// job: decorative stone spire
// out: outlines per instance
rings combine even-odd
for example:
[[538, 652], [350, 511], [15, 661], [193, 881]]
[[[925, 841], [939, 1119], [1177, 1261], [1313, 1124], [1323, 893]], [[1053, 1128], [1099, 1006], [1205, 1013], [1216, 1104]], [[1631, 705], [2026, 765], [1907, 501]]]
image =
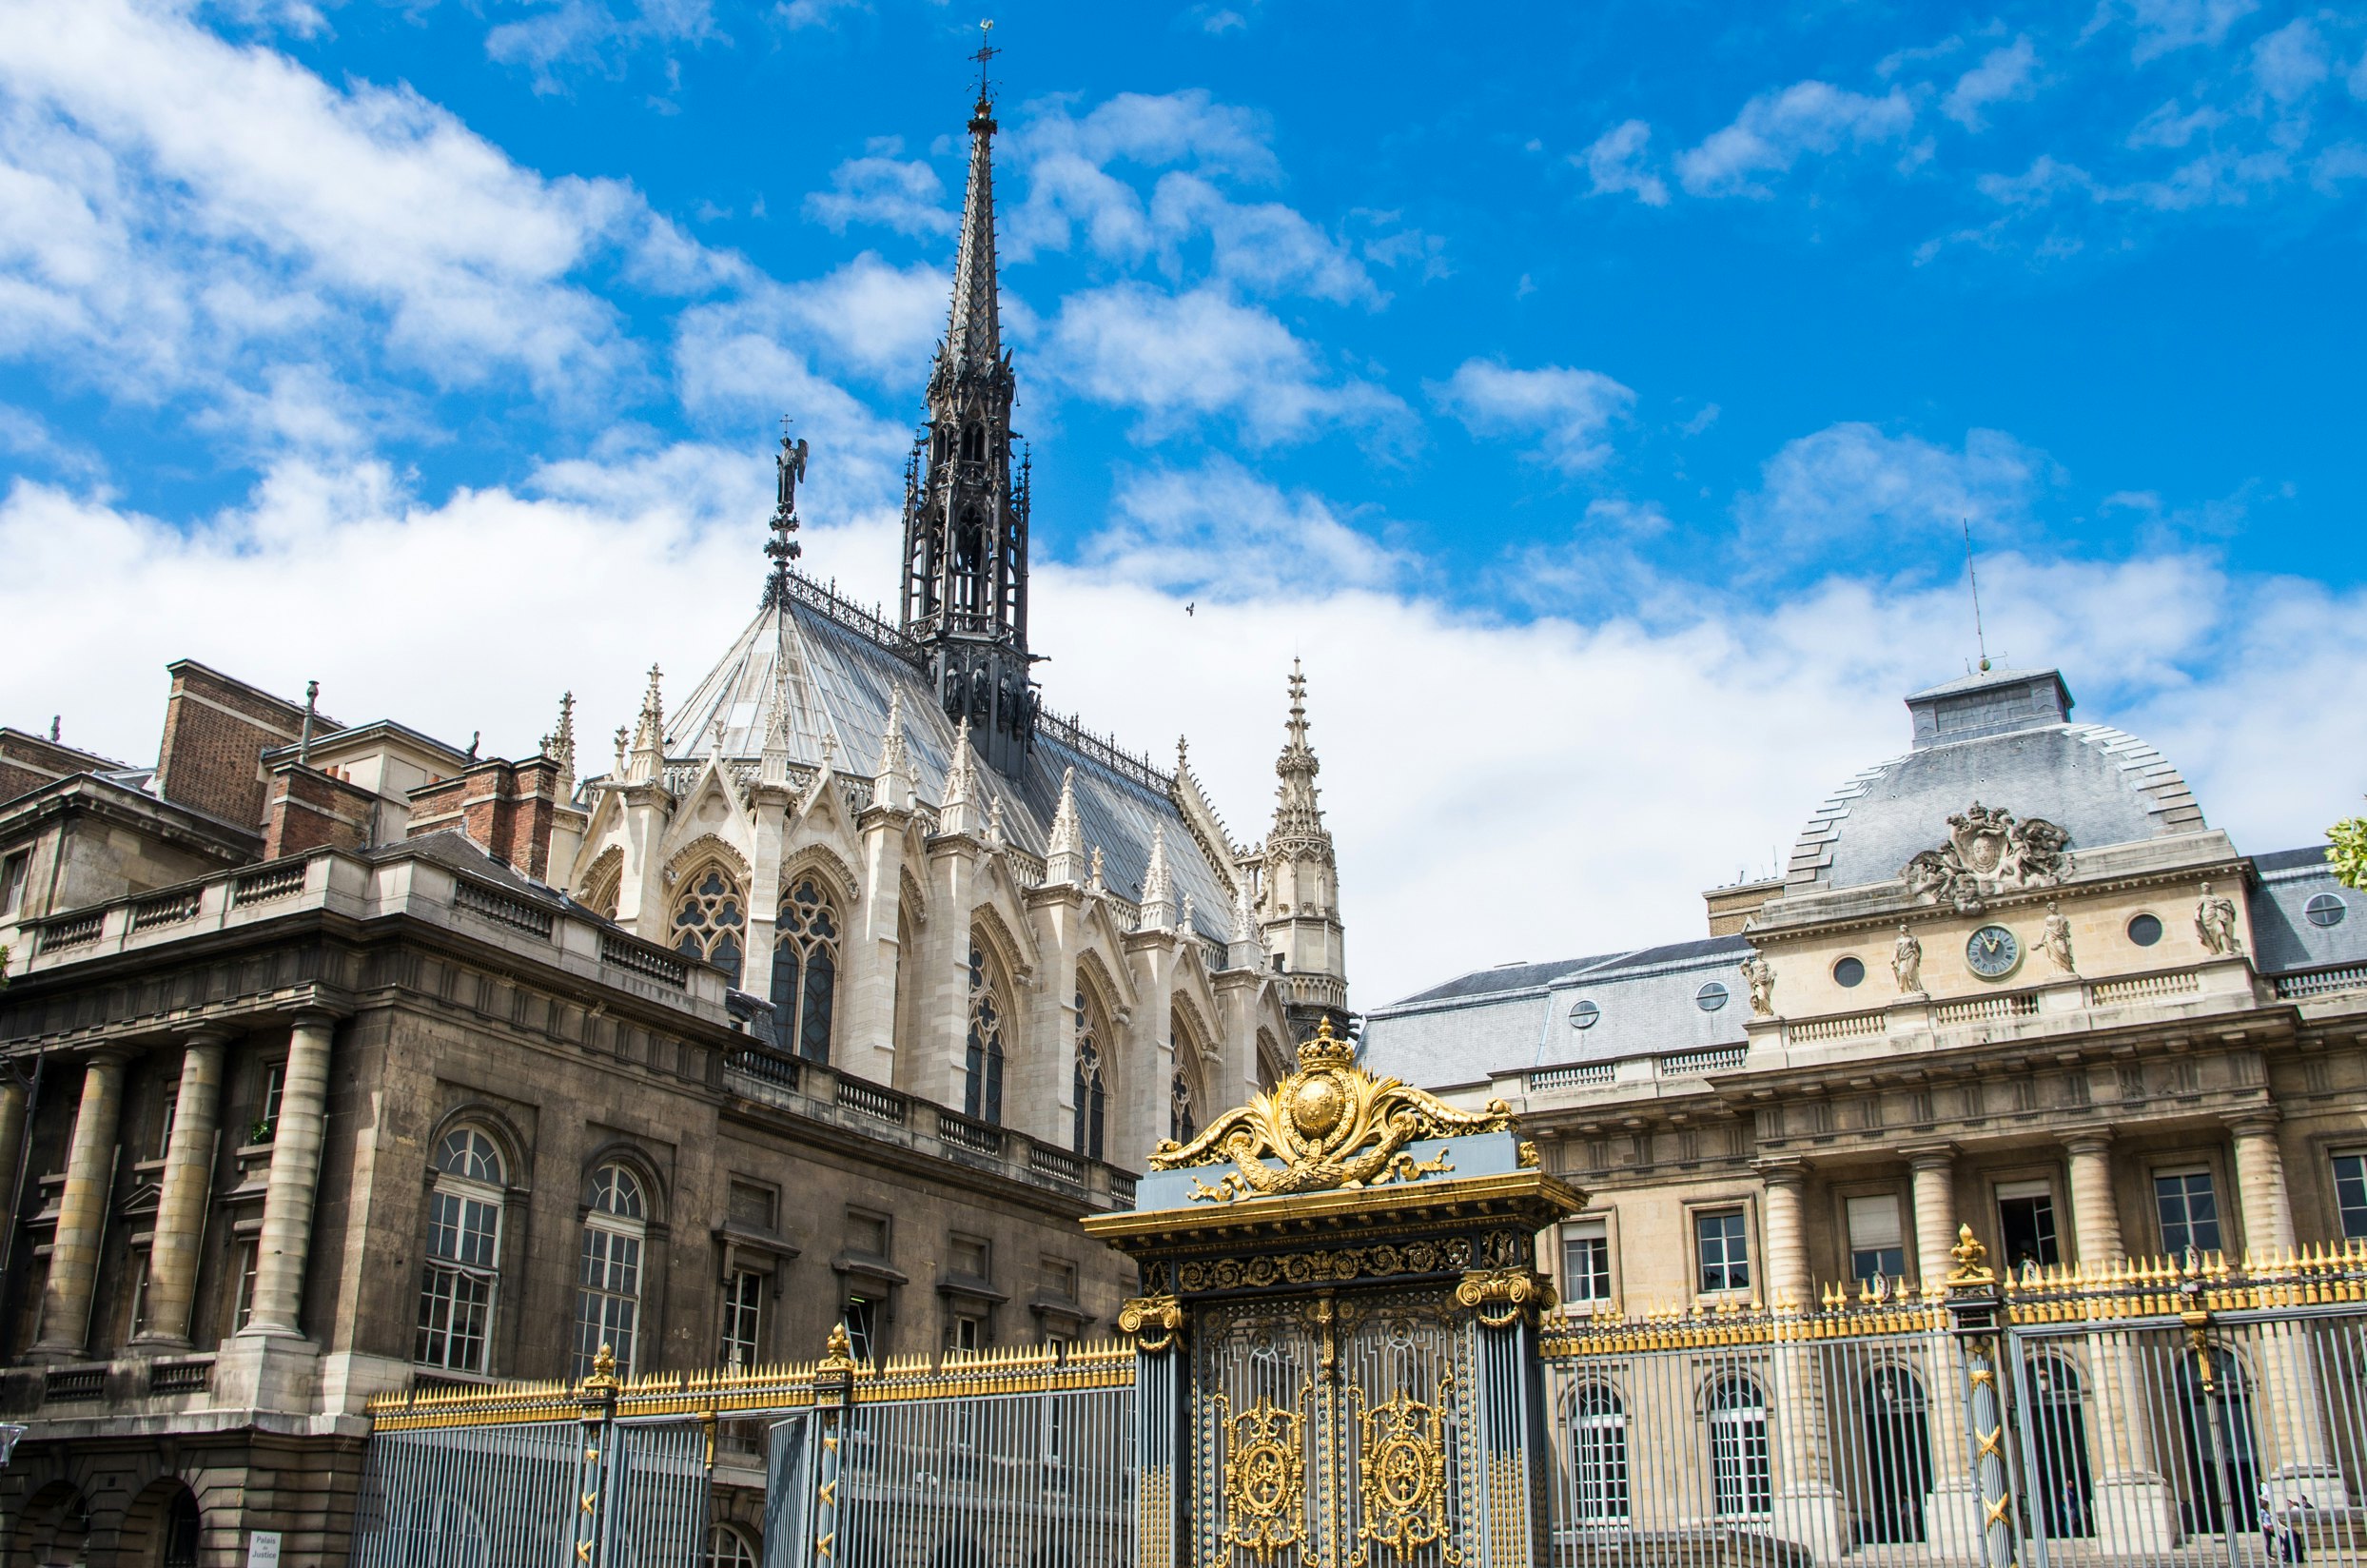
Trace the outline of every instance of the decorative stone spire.
[[1075, 798], [1073, 767], [1065, 768], [1061, 792], [1047, 839], [1047, 881], [1056, 885], [1074, 884], [1081, 881], [1084, 869], [1082, 828]]
[[1316, 780], [1320, 766], [1309, 742], [1305, 704], [1305, 676], [1296, 658], [1287, 685], [1290, 698], [1285, 741], [1276, 765], [1279, 782], [1273, 824], [1263, 849], [1264, 900], [1259, 914], [1267, 953], [1281, 957], [1294, 1025], [1304, 1031], [1326, 1018], [1344, 1033], [1347, 1024], [1343, 930], [1339, 911], [1336, 858], [1332, 839], [1322, 820]]
[[914, 789], [914, 774], [907, 745], [900, 688], [891, 688], [890, 701], [882, 743], [879, 769], [873, 782], [874, 804], [892, 810], [907, 811], [911, 810]]
[[789, 783], [791, 753], [790, 694], [789, 674], [786, 659], [776, 659], [765, 739], [760, 757], [760, 782], [780, 787]]
[[644, 783], [659, 777], [663, 762], [663, 714], [660, 667], [653, 663], [632, 744], [628, 774], [629, 782]]
[[944, 798], [941, 804], [939, 831], [946, 833], [970, 833], [977, 828], [977, 810], [974, 799], [979, 788], [970, 742], [969, 725], [966, 717], [957, 722], [956, 744], [947, 776]]
[[1000, 850], [1007, 844], [1003, 798], [998, 793], [990, 796], [985, 837], [989, 848]]
[[1252, 883], [1248, 870], [1242, 867], [1237, 873], [1237, 895], [1234, 903], [1225, 961], [1227, 969], [1254, 969], [1262, 967], [1262, 948], [1251, 892]]
[[1191, 934], [1194, 930], [1195, 910], [1192, 895], [1187, 892], [1183, 896], [1178, 925], [1179, 931], [1186, 935]]
[[628, 740], [628, 729], [620, 724], [615, 732], [615, 761], [612, 780], [621, 780], [625, 773]]
[[773, 562], [760, 606], [777, 610], [788, 601], [790, 562], [801, 557], [801, 545], [792, 537], [801, 526], [795, 513], [795, 486], [804, 480], [809, 445], [802, 438], [792, 441], [785, 427], [790, 421], [784, 417], [784, 430], [776, 459], [776, 508], [770, 524], [771, 536], [763, 550]]
[[1167, 864], [1163, 823], [1155, 823], [1153, 843], [1145, 872], [1140, 903], [1141, 911], [1138, 930], [1164, 930], [1170, 925], [1174, 914], [1174, 896], [1171, 877]]
[[557, 764], [560, 774], [558, 792], [562, 799], [572, 794], [577, 778], [577, 756], [574, 722], [574, 698], [570, 690], [562, 695], [558, 721], [553, 733], [544, 737], [540, 749], [543, 755]]
[[1097, 844], [1091, 851], [1089, 875], [1086, 891], [1089, 894], [1102, 895], [1106, 893], [1104, 850]]

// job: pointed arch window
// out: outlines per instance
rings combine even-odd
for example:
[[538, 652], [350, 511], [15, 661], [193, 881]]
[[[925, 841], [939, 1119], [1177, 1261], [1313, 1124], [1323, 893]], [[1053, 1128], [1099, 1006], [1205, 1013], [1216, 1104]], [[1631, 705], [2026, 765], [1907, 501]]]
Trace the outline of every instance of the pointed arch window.
[[436, 1173], [428, 1203], [428, 1238], [420, 1296], [414, 1360], [420, 1364], [442, 1370], [485, 1373], [499, 1285], [504, 1167], [498, 1146], [479, 1128], [465, 1127], [452, 1130], [439, 1147], [435, 1160]]
[[712, 862], [693, 876], [688, 890], [675, 903], [673, 926], [676, 950], [722, 969], [734, 986], [739, 982], [743, 965], [746, 918], [744, 895], [734, 881]]
[[1102, 1045], [1106, 1033], [1086, 991], [1080, 988], [1075, 996], [1075, 1056], [1073, 1079], [1074, 1119], [1074, 1151], [1097, 1162], [1105, 1157], [1106, 1082]]
[[626, 1166], [610, 1163], [595, 1172], [582, 1239], [578, 1284], [574, 1378], [578, 1382], [590, 1375], [601, 1345], [608, 1346], [616, 1362], [616, 1377], [628, 1380], [635, 1371], [639, 1297], [647, 1226], [647, 1203], [640, 1180]]
[[590, 910], [607, 919], [616, 920], [620, 903], [622, 859], [621, 851], [612, 847], [597, 857], [588, 874], [581, 901]]
[[782, 1048], [821, 1063], [830, 1059], [841, 924], [833, 902], [814, 876], [798, 876], [783, 901], [776, 924], [776, 945], [772, 979], [772, 1000], [778, 1043]]
[[962, 459], [967, 461], [984, 461], [986, 457], [986, 434], [983, 424], [972, 422], [966, 425], [963, 431], [961, 450]]
[[1188, 1143], [1197, 1133], [1196, 1103], [1193, 1088], [1180, 1066], [1171, 1077], [1170, 1137], [1178, 1145]]
[[965, 1111], [971, 1117], [999, 1125], [1006, 1049], [1004, 1038], [1005, 1009], [999, 986], [983, 944], [973, 934], [968, 960], [969, 1001], [966, 1058]]

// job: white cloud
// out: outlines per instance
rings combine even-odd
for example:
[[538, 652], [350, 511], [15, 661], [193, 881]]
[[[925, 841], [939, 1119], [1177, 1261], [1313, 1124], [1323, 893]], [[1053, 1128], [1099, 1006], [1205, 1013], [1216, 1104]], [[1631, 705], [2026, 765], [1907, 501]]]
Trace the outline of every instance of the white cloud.
[[1978, 65], [1966, 71], [1941, 101], [1942, 113], [1975, 132], [1986, 127], [1986, 108], [1997, 103], [2028, 98], [2032, 92], [2037, 55], [2029, 37], [2022, 35], [2010, 45], [1990, 50]]
[[864, 157], [842, 162], [831, 173], [832, 190], [808, 194], [803, 206], [807, 215], [837, 233], [855, 223], [880, 224], [905, 234], [922, 236], [952, 235], [958, 225], [958, 212], [949, 204], [945, 185], [935, 170], [923, 160], [901, 160], [890, 152], [875, 151]]
[[2333, 65], [2324, 37], [2311, 21], [2302, 17], [2260, 38], [2252, 49], [2250, 62], [2252, 76], [2262, 91], [2279, 105], [2289, 106], [2310, 94], [2333, 74]]
[[2132, 57], [2140, 64], [2164, 54], [2199, 46], [2218, 47], [2234, 24], [2258, 10], [2258, 0], [2130, 0], [2129, 12], [2138, 35]]
[[1589, 174], [1592, 195], [1629, 193], [1647, 206], [1665, 206], [1670, 198], [1665, 181], [1643, 163], [1652, 130], [1646, 122], [1631, 118], [1606, 131], [1582, 152], [1570, 160]]
[[1120, 476], [1113, 519], [1086, 544], [1086, 563], [1115, 580], [1153, 587], [1163, 592], [1224, 598], [1273, 598], [1314, 583], [1355, 588], [1385, 586], [1399, 576], [1406, 562], [1347, 520], [1323, 498], [1304, 490], [1287, 493], [1229, 459], [1218, 457], [1192, 470], [1163, 467]]
[[843, 12], [867, 11], [871, 8], [862, 0], [784, 0], [775, 7], [775, 12], [792, 30], [812, 27], [833, 27]]
[[1465, 361], [1446, 382], [1428, 387], [1435, 404], [1454, 415], [1475, 435], [1508, 434], [1538, 441], [1537, 457], [1562, 472], [1574, 474], [1601, 465], [1612, 453], [1603, 438], [1610, 424], [1633, 407], [1634, 393], [1612, 378], [1593, 370], [1549, 365], [1534, 369], [1515, 369], [1498, 361], [1475, 359]]
[[1181, 249], [1196, 234], [1205, 233], [1211, 246], [1211, 268], [1215, 277], [1265, 293], [1297, 293], [1339, 303], [1380, 304], [1380, 294], [1360, 264], [1338, 242], [1291, 207], [1278, 203], [1240, 204], [1229, 199], [1203, 176], [1173, 171], [1158, 180], [1147, 210], [1149, 232], [1156, 237], [1170, 277], [1182, 274]]
[[1847, 145], [1864, 146], [1903, 137], [1912, 126], [1915, 110], [1903, 89], [1896, 88], [1878, 99], [1810, 79], [1749, 100], [1733, 122], [1678, 156], [1677, 168], [1683, 188], [1694, 195], [1769, 195], [1760, 178], [1789, 171], [1804, 154], [1832, 152]]
[[179, 15], [106, 0], [20, 5], [0, 74], [10, 107], [0, 122], [0, 352], [42, 356], [68, 376], [135, 400], [216, 391], [229, 378], [252, 395], [266, 377], [257, 358], [382, 355], [443, 386], [522, 376], [546, 399], [593, 402], [638, 373], [639, 358], [615, 307], [582, 281], [592, 268], [612, 265], [659, 284], [699, 288], [740, 273], [736, 260], [702, 251], [652, 214], [633, 187], [611, 180], [548, 179], [517, 165], [446, 111], [407, 89], [355, 83], [341, 90], [270, 49], [234, 47]]
[[612, 69], [613, 58], [646, 45], [698, 44], [722, 40], [725, 36], [714, 21], [711, 0], [636, 0], [619, 10], [603, 0], [551, 0], [529, 17], [493, 27], [485, 39], [488, 57], [506, 64], [523, 64], [532, 69], [538, 93], [558, 90], [560, 67]]
[[1761, 488], [1737, 505], [1747, 537], [1764, 544], [1807, 545], [1883, 529], [1898, 541], [1902, 568], [1940, 559], [1941, 534], [1952, 537], [1966, 519], [1975, 526], [2022, 519], [2051, 476], [2047, 460], [2000, 431], [1970, 430], [1960, 449], [1952, 449], [1911, 437], [1890, 437], [1872, 424], [1847, 421], [1786, 443], [1763, 467]]
[[1351, 377], [1329, 377], [1312, 349], [1269, 311], [1238, 303], [1212, 285], [1177, 295], [1138, 284], [1122, 284], [1066, 296], [1050, 330], [1046, 367], [1061, 383], [1104, 403], [1139, 411], [1141, 433], [1153, 440], [1175, 432], [1193, 419], [1229, 417], [1254, 446], [1303, 440], [1334, 428], [1371, 429], [1397, 426], [1407, 412], [1399, 399], [1379, 386]]

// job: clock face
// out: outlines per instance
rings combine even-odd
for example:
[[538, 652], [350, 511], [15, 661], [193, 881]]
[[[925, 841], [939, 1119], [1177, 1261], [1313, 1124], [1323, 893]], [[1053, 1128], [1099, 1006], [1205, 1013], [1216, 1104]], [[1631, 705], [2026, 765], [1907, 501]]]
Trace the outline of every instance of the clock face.
[[2019, 962], [2021, 951], [2017, 940], [2011, 931], [2003, 926], [1989, 925], [1977, 930], [1967, 940], [1966, 956], [1968, 965], [1976, 974], [1990, 978], [2000, 977], [2011, 971]]

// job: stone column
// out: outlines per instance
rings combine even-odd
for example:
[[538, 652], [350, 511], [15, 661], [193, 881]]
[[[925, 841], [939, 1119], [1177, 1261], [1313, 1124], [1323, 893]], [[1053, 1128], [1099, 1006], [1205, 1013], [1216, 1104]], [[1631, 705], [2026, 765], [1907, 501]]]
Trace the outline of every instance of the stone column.
[[1953, 1185], [1955, 1149], [1950, 1144], [1906, 1151], [1910, 1159], [1918, 1273], [1926, 1294], [1940, 1292], [1953, 1264], [1952, 1252], [1961, 1220], [1957, 1212]]
[[2108, 1151], [2112, 1135], [2108, 1128], [2086, 1129], [2066, 1136], [2063, 1142], [2069, 1158], [2072, 1217], [2077, 1245], [2075, 1254], [2077, 1262], [2091, 1268], [2120, 1264], [2125, 1255], [2113, 1187]]
[[[2346, 1504], [2343, 1480], [2333, 1462], [2321, 1410], [2321, 1388], [2340, 1382], [2332, 1368], [2323, 1375], [2314, 1366], [2313, 1341], [2303, 1323], [2289, 1319], [2260, 1324], [2254, 1345], [2259, 1382], [2252, 1401], [2269, 1448], [2270, 1486], [2279, 1504], [2297, 1498], [2323, 1509]], [[2290, 1257], [2296, 1241], [2277, 1131], [2279, 1116], [2273, 1107], [2229, 1118], [2247, 1250], [2258, 1260]]]
[[1762, 1222], [1766, 1253], [1765, 1299], [1771, 1304], [1792, 1303], [1804, 1312], [1816, 1306], [1803, 1220], [1803, 1190], [1807, 1167], [1797, 1161], [1761, 1163], [1758, 1167], [1764, 1190]]
[[88, 1058], [69, 1150], [41, 1315], [41, 1332], [31, 1351], [37, 1357], [69, 1360], [85, 1355], [117, 1147], [126, 1051], [108, 1048]]
[[300, 1313], [323, 1137], [331, 1040], [337, 1019], [324, 1011], [297, 1014], [291, 1033], [263, 1215], [250, 1321], [243, 1335], [301, 1337]]
[[2233, 1139], [2240, 1211], [2244, 1222], [2245, 1248], [2257, 1259], [2292, 1251], [2297, 1240], [2287, 1195], [2280, 1149], [2277, 1139], [2278, 1112], [2271, 1109], [2229, 1119], [2229, 1127]]
[[202, 1029], [189, 1035], [183, 1061], [171, 1134], [166, 1147], [149, 1261], [146, 1328], [136, 1343], [161, 1349], [187, 1348], [210, 1184], [212, 1159], [218, 1129], [223, 1073], [229, 1033], [223, 1029]]
[[19, 1198], [17, 1180], [24, 1146], [28, 1107], [29, 1085], [9, 1067], [0, 1067], [0, 1225], [13, 1225], [16, 1220], [15, 1207]]

